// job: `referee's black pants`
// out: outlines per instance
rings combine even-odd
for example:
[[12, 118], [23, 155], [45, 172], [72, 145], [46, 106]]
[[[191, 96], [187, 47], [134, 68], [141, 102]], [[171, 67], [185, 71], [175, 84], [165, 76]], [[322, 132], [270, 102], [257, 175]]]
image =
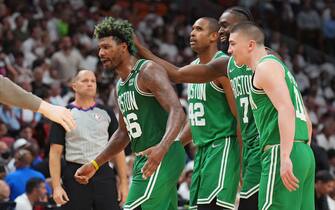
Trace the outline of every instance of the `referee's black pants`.
[[61, 208], [64, 210], [120, 210], [117, 199], [117, 194], [115, 174], [112, 168], [108, 164], [104, 164], [90, 180], [87, 185], [82, 185], [75, 181], [74, 177], [75, 171], [82, 165], [77, 163], [66, 162], [65, 170], [63, 172], [63, 180], [64, 188], [69, 198], [69, 202], [68, 202]]

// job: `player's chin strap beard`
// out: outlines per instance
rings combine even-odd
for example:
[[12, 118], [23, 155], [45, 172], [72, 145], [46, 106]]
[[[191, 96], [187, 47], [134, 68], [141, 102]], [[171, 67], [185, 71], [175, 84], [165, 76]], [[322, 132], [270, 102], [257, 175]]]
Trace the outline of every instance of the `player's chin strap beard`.
[[[219, 49], [226, 53], [228, 52], [229, 44], [229, 42], [227, 41], [223, 42], [220, 42], [219, 47]], [[228, 41], [229, 37], [229, 35], [227, 38]]]

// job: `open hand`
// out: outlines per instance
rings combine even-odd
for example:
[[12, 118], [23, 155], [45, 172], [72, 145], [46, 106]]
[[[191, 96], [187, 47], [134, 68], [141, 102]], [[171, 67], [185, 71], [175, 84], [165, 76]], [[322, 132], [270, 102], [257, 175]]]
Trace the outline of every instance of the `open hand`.
[[291, 192], [291, 191], [295, 191], [299, 186], [299, 180], [294, 176], [293, 171], [293, 167], [290, 158], [283, 158], [285, 159], [281, 159], [280, 168], [280, 172], [281, 178], [285, 187]]
[[64, 107], [53, 105], [43, 101], [42, 102], [40, 106], [39, 111], [40, 112], [47, 118], [62, 125], [67, 132], [74, 129], [75, 127], [75, 122], [70, 111]]
[[143, 177], [145, 179], [146, 179], [152, 175], [156, 170], [159, 165], [163, 159], [165, 154], [167, 151], [160, 146], [161, 145], [158, 145], [151, 147], [140, 153], [140, 155], [146, 156], [147, 158], [147, 160], [145, 164], [142, 169]]

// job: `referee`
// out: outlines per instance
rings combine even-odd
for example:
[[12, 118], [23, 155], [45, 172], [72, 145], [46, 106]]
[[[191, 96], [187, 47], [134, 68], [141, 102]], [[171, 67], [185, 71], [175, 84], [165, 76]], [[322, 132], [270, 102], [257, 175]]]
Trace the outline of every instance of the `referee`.
[[[104, 107], [96, 104], [95, 100], [97, 84], [96, 83], [96, 78], [93, 72], [86, 70], [81, 70], [74, 79], [72, 86], [75, 93], [75, 101], [66, 107], [71, 110], [77, 126], [73, 131], [67, 132], [57, 124], [53, 124], [50, 134], [50, 158], [49, 165], [53, 189], [53, 196], [56, 203], [63, 205], [63, 209], [70, 210], [119, 210], [118, 196], [121, 205], [125, 201], [128, 191], [128, 181], [126, 173], [126, 169], [125, 156], [123, 152], [116, 155], [114, 161], [118, 174], [119, 180], [118, 185], [119, 197], [117, 194], [115, 176], [113, 169], [107, 164], [102, 165], [91, 181], [88, 185], [82, 185], [75, 181], [74, 174], [79, 167], [93, 159], [104, 149], [110, 137], [117, 128], [117, 121], [113, 113], [108, 110]], [[65, 153], [65, 169], [61, 172], [61, 161], [63, 150]], [[64, 188], [64, 190], [61, 183], [61, 174]]]

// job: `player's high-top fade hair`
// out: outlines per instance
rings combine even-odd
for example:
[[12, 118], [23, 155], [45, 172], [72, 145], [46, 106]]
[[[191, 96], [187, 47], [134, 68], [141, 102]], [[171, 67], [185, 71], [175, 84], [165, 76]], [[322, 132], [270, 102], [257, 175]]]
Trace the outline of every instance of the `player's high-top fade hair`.
[[98, 25], [95, 26], [94, 34], [95, 38], [99, 39], [112, 36], [116, 42], [120, 43], [124, 42], [127, 44], [129, 53], [133, 55], [137, 54], [136, 53], [136, 48], [132, 37], [134, 32], [134, 30], [132, 26], [128, 21], [120, 19], [116, 19], [112, 17], [106, 17], [105, 19], [101, 21]]
[[239, 17], [241, 21], [247, 21], [254, 22], [254, 19], [252, 13], [247, 8], [239, 6], [236, 6], [228, 8], [225, 12], [229, 12], [234, 14]]
[[244, 21], [244, 22], [239, 23], [232, 27], [231, 32], [229, 33], [233, 33], [240, 32], [245, 36], [249, 37], [256, 41], [257, 44], [260, 45], [264, 45], [264, 37], [265, 37], [264, 33], [260, 27], [258, 26], [253, 22], [248, 21]]

